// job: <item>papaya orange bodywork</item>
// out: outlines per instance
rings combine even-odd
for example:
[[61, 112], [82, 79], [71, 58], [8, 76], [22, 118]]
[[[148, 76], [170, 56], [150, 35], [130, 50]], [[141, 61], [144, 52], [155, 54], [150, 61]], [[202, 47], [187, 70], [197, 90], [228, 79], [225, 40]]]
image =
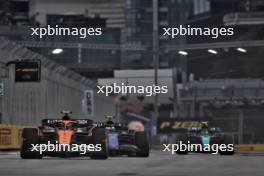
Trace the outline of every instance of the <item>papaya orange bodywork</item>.
[[[74, 133], [74, 131], [72, 130], [58, 130], [57, 135], [58, 133], [59, 140], [59, 144], [70, 144], [71, 142], [72, 137]], [[66, 126], [74, 121], [68, 120], [62, 120], [62, 122], [64, 125], [65, 126]]]
[[70, 144], [71, 142], [72, 137], [74, 133], [74, 131], [72, 130], [60, 130], [56, 133], [58, 133], [59, 140], [59, 144]]

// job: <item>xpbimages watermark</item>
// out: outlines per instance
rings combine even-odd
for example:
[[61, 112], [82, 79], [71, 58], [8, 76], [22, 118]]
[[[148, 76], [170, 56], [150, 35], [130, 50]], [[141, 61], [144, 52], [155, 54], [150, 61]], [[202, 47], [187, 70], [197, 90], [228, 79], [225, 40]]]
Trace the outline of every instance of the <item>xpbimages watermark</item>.
[[88, 36], [97, 36], [102, 35], [102, 28], [81, 28], [71, 27], [73, 28], [67, 27], [60, 27], [57, 25], [53, 26], [47, 25], [47, 27], [42, 27], [30, 28], [31, 30], [31, 36], [39, 36], [37, 37], [42, 38], [45, 36], [78, 36], [83, 39], [87, 37]]
[[169, 27], [163, 28], [163, 36], [167, 36], [173, 39], [174, 38], [176, 38], [176, 36], [208, 36], [214, 39], [216, 39], [220, 36], [233, 36], [234, 34], [234, 28], [228, 27], [230, 28], [223, 27], [219, 28], [217, 27], [213, 28], [203, 27], [205, 28], [197, 27], [193, 27], [189, 25], [186, 26], [180, 25], [176, 27]]
[[140, 86], [130, 85], [125, 85], [125, 83], [121, 83], [121, 86], [115, 83], [112, 85], [100, 86], [97, 86], [98, 90], [97, 93], [101, 93], [107, 95], [105, 96], [109, 96], [111, 94], [144, 94], [147, 96], [152, 96], [158, 94], [164, 94], [168, 93], [168, 87], [166, 86], [160, 86], [154, 85], [144, 86], [138, 85]]
[[102, 151], [102, 147], [101, 144], [79, 144], [59, 144], [56, 140], [55, 144], [48, 141], [48, 143], [46, 144], [31, 144], [31, 151], [34, 152], [38, 152], [41, 154], [43, 154], [43, 152], [79, 152], [79, 153], [84, 155], [88, 152], [98, 152]]
[[171, 153], [173, 155], [179, 151], [182, 152], [186, 152], [184, 151], [191, 152], [202, 152], [200, 151], [206, 152], [210, 152], [213, 154], [217, 154], [220, 152], [230, 152], [234, 151], [234, 145], [232, 144], [203, 144], [194, 144], [189, 141], [186, 143], [181, 142], [183, 141], [179, 141], [179, 143], [173, 144], [163, 144], [163, 148], [162, 151]]

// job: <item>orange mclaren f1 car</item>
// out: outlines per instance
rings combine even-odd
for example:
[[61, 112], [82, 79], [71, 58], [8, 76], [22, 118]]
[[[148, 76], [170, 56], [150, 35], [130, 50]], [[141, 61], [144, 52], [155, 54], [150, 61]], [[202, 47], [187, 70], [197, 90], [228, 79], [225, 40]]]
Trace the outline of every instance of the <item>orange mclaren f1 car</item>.
[[24, 128], [22, 134], [23, 140], [20, 152], [21, 159], [39, 159], [45, 156], [70, 157], [75, 156], [87, 156], [93, 159], [107, 159], [108, 157], [107, 139], [106, 130], [95, 125], [92, 120], [86, 119], [71, 119], [68, 115], [72, 112], [64, 111], [62, 119], [43, 119], [41, 127], [35, 128]]

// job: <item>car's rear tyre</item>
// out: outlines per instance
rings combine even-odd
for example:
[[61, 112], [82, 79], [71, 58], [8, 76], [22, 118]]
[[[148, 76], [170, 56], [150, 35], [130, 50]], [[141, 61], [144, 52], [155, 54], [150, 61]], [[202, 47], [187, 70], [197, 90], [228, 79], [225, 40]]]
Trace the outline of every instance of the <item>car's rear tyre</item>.
[[180, 155], [187, 155], [188, 153], [188, 151], [187, 150], [183, 151], [177, 150], [176, 153]]
[[[180, 136], [177, 143], [179, 147], [180, 145], [180, 141], [182, 144], [186, 144], [187, 146], [188, 142], [187, 143], [188, 139], [186, 136]], [[178, 149], [176, 152], [177, 154], [182, 155], [187, 155], [188, 153], [188, 149], [184, 150], [182, 150]]]
[[39, 143], [38, 129], [34, 128], [24, 128], [22, 132], [22, 139], [23, 137], [22, 145], [20, 151], [20, 157], [23, 159], [41, 159], [42, 157], [42, 155], [37, 151], [31, 151], [32, 145], [35, 145]]
[[96, 145], [100, 144], [101, 146], [101, 151], [96, 152], [91, 155], [91, 159], [107, 159], [109, 154], [108, 149], [106, 143], [107, 143], [106, 139], [107, 141], [106, 130], [103, 128], [95, 128], [93, 132], [93, 144]]
[[219, 154], [222, 155], [234, 155], [235, 154], [234, 145], [233, 137], [229, 135], [225, 135], [223, 138], [223, 142], [221, 142], [227, 146], [229, 145], [233, 145], [233, 150], [229, 150], [231, 149], [224, 151], [219, 150]]
[[148, 136], [146, 132], [136, 132], [135, 135], [135, 144], [138, 148], [140, 151], [136, 153], [136, 156], [141, 157], [148, 157], [150, 152], [150, 149], [149, 140]]

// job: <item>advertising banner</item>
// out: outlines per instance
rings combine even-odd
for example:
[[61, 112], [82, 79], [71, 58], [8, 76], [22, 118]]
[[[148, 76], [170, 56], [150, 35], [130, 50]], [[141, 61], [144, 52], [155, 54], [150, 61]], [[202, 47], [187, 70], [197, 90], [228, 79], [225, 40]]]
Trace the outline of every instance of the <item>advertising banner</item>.
[[85, 98], [84, 96], [84, 104], [85, 114], [86, 112], [89, 116], [93, 116], [94, 114], [94, 95], [92, 90], [86, 90], [84, 94]]
[[158, 134], [159, 133], [168, 133], [179, 132], [187, 130], [188, 128], [195, 127], [201, 127], [202, 124], [207, 124], [209, 123], [209, 119], [207, 118], [158, 118], [157, 127]]

